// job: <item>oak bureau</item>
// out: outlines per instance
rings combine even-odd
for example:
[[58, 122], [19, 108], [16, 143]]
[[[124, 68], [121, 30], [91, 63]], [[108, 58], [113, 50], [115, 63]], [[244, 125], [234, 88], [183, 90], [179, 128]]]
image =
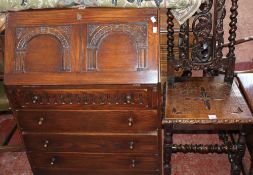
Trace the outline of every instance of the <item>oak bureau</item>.
[[55, 174], [116, 175], [160, 175], [162, 162], [161, 157], [161, 121], [159, 111], [160, 103], [159, 52], [159, 28], [158, 9], [116, 9], [86, 8], [88, 9], [38, 10], [9, 13], [6, 31], [5, 80], [5, 84], [12, 108], [19, 127], [33, 173], [45, 175]]

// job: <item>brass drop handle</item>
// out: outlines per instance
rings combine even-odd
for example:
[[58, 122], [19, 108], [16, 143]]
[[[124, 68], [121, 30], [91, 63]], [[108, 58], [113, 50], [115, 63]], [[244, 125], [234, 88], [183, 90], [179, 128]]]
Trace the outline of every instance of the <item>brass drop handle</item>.
[[39, 97], [35, 95], [34, 97], [33, 95], [33, 98], [32, 103], [35, 104], [38, 102]]
[[38, 125], [42, 125], [44, 120], [44, 118], [42, 116], [39, 120]]
[[129, 149], [132, 150], [134, 149], [134, 141], [130, 141], [132, 142], [129, 142]]
[[127, 95], [126, 98], [127, 105], [128, 104], [130, 104], [132, 100], [132, 99], [131, 95]]
[[50, 164], [53, 165], [55, 164], [56, 158], [52, 157], [54, 158], [51, 158]]
[[45, 140], [44, 147], [45, 148], [47, 148], [49, 143], [49, 140]]
[[133, 118], [131, 116], [128, 120], [128, 126], [131, 127], [133, 126]]
[[131, 167], [134, 168], [136, 167], [136, 160], [132, 160], [131, 163]]

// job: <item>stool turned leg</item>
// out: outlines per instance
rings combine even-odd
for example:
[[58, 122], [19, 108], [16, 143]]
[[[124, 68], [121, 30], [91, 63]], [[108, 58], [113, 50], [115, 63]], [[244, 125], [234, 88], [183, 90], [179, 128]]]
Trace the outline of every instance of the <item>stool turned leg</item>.
[[164, 175], [171, 175], [171, 164], [172, 148], [172, 144], [173, 142], [172, 137], [172, 133], [170, 129], [166, 128], [165, 127], [164, 134]]
[[229, 154], [229, 158], [231, 165], [231, 175], [240, 175], [242, 170], [242, 160], [244, 156], [246, 147], [246, 134], [243, 132], [241, 132], [239, 136], [238, 143], [236, 145], [238, 149], [237, 151]]

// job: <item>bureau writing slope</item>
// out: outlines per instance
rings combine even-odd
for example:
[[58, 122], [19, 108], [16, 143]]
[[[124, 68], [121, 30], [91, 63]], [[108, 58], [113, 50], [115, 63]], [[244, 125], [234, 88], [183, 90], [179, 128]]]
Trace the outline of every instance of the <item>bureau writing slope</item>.
[[[90, 8], [81, 10], [74, 9], [66, 10], [44, 10], [9, 13], [6, 34], [5, 83], [9, 99], [20, 130], [31, 166], [34, 174], [57, 174], [114, 175], [156, 175], [161, 174], [161, 154], [160, 121], [158, 112], [160, 92], [159, 76], [158, 35], [153, 29], [158, 23], [158, 12], [154, 9], [109, 9]], [[151, 17], [156, 18], [157, 22], [151, 21]]]

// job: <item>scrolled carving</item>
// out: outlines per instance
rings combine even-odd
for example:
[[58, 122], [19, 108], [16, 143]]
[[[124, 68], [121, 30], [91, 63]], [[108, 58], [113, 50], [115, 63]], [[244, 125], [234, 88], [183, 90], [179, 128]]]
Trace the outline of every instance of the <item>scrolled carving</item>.
[[50, 35], [58, 39], [61, 44], [63, 51], [63, 71], [70, 71], [70, 52], [71, 46], [70, 39], [71, 27], [69, 26], [40, 26], [36, 27], [35, 26], [31, 27], [20, 27], [16, 28], [16, 39], [15, 58], [15, 66], [14, 71], [19, 72], [24, 72], [25, 70], [24, 59], [25, 61], [26, 51], [27, 47], [30, 41], [34, 38], [41, 35]]
[[211, 34], [212, 28], [212, 15], [209, 13], [205, 14], [202, 14], [195, 18], [192, 25], [194, 37], [194, 40], [192, 52], [192, 68], [195, 69], [204, 69], [204, 67], [212, 62], [212, 38]]
[[196, 40], [199, 41], [203, 40], [208, 37], [209, 37], [212, 30], [212, 17], [211, 13], [206, 13], [208, 14], [201, 14], [194, 19], [192, 26], [193, 30], [193, 34], [194, 34]]
[[213, 0], [207, 0], [201, 4], [200, 8], [200, 12], [197, 14], [201, 14], [202, 12], [202, 14], [207, 13], [211, 10], [213, 4]]
[[179, 40], [180, 58], [184, 59], [188, 59], [187, 56], [187, 52], [189, 45], [188, 47], [189, 43], [188, 45], [189, 41], [189, 30], [188, 21], [186, 22], [180, 26]]
[[[186, 55], [189, 53], [189, 30], [187, 27], [186, 23], [180, 26], [179, 45], [180, 56], [178, 62], [175, 66], [176, 69], [180, 67], [186, 70], [216, 70], [223, 66], [220, 62], [222, 59], [222, 46], [224, 42], [223, 35], [224, 34], [223, 27], [223, 20], [225, 15], [225, 11], [224, 6], [225, 0], [218, 0], [214, 2], [217, 7], [215, 7], [214, 15], [215, 19], [214, 20], [211, 12], [210, 12], [213, 6], [213, 0], [208, 0], [201, 4], [200, 11], [195, 14], [192, 25], [192, 29], [194, 37], [193, 42], [192, 52], [191, 56]], [[214, 21], [214, 23], [211, 22]]]
[[176, 64], [176, 68], [182, 67], [186, 67], [181, 65], [182, 64], [184, 65], [186, 60], [187, 63], [189, 59], [189, 20], [186, 21], [188, 22], [186, 22], [180, 26], [179, 39], [178, 37], [179, 41], [179, 59], [181, 63]]
[[87, 43], [87, 49], [88, 51], [87, 56], [88, 70], [93, 70], [91, 71], [97, 70], [96, 59], [97, 61], [97, 51], [100, 44], [103, 40], [105, 38], [109, 36], [110, 34], [115, 33], [124, 33], [128, 35], [134, 42], [135, 40], [138, 56], [138, 66], [137, 70], [141, 70], [146, 68], [146, 64], [148, 44], [147, 35], [148, 35], [147, 30], [147, 26], [149, 25], [145, 22], [140, 22], [140, 23], [118, 24], [88, 24], [87, 28], [88, 32]]

